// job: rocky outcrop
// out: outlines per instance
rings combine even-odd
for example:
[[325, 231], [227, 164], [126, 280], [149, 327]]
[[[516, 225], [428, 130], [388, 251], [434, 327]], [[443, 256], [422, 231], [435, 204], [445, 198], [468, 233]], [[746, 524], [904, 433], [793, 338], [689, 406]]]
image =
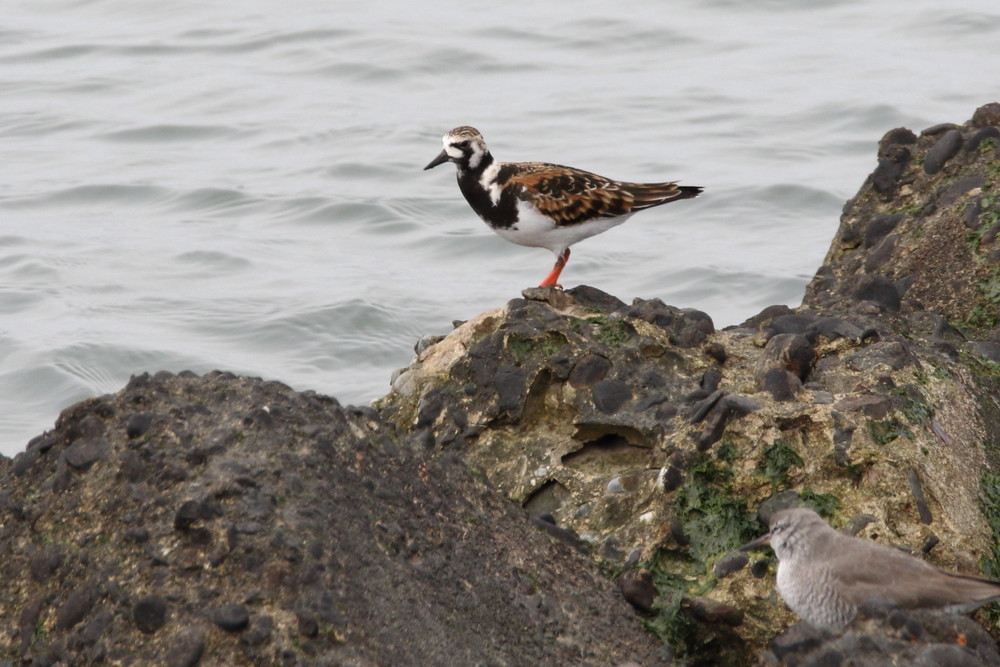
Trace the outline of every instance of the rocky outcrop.
[[[891, 131], [880, 144], [876, 169], [847, 206], [834, 245], [798, 309], [774, 305], [740, 325], [717, 331], [707, 314], [638, 298], [629, 304], [593, 288], [537, 289], [417, 345], [417, 355], [373, 409], [344, 408], [332, 399], [226, 374], [137, 377], [120, 393], [75, 405], [13, 461], [0, 462], [3, 531], [0, 535], [0, 625], [11, 642], [0, 657], [44, 663], [134, 660], [156, 663], [409, 664], [494, 662], [508, 664], [657, 664], [677, 654], [694, 664], [836, 664], [841, 659], [861, 664], [992, 664], [997, 645], [973, 620], [874, 608], [840, 637], [820, 636], [795, 621], [774, 590], [774, 557], [735, 549], [766, 530], [758, 517], [801, 502], [853, 534], [910, 550], [947, 569], [1000, 576], [1000, 285], [998, 253], [1000, 106], [986, 105], [964, 126]], [[995, 632], [996, 615], [988, 610], [974, 617]]]
[[641, 626], [613, 586], [577, 548], [542, 531], [453, 456], [431, 458], [398, 445], [395, 433], [370, 409], [344, 408], [333, 399], [270, 382], [217, 373], [202, 376], [161, 374], [135, 377], [119, 394], [88, 400], [64, 411], [53, 431], [33, 440], [26, 451], [2, 467], [0, 558], [0, 656], [7, 664], [286, 665], [345, 664], [565, 664], [666, 663], [669, 656]]
[[841, 225], [823, 265], [808, 288], [804, 303], [814, 308], [848, 308], [858, 300], [875, 302], [878, 308], [893, 312], [932, 314], [925, 325], [934, 327], [938, 336], [957, 333], [948, 329], [949, 323], [957, 326], [969, 337], [993, 343], [977, 348], [996, 363], [1000, 357], [1000, 250], [1000, 151], [1000, 103], [982, 106], [966, 125], [940, 124], [916, 134], [904, 127], [888, 132], [879, 143], [878, 165], [857, 195], [847, 203]]
[[444, 339], [420, 347], [415, 361], [399, 375], [378, 408], [421, 447], [459, 452], [513, 501], [575, 535], [624, 574], [623, 588], [661, 636], [687, 654], [718, 662], [741, 662], [773, 638], [777, 629], [794, 620], [774, 593], [772, 561], [754, 562], [731, 550], [765, 529], [757, 519], [758, 508], [805, 501], [838, 524], [857, 524], [862, 535], [911, 550], [948, 569], [1000, 575], [1000, 483], [996, 434], [1000, 431], [1000, 373], [996, 364], [999, 273], [995, 239], [1000, 163], [994, 105], [989, 105], [969, 125], [931, 128], [919, 138], [908, 130], [892, 130], [880, 145], [879, 166], [847, 207], [833, 248], [799, 309], [773, 306], [739, 326], [716, 332], [708, 315], [646, 299], [627, 304], [591, 288], [526, 290], [522, 298], [464, 323]]

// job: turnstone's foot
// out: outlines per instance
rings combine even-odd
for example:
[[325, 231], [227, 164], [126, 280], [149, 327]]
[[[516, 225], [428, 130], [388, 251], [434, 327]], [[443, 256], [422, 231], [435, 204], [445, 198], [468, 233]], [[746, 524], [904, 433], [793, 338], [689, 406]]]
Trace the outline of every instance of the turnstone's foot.
[[475, 128], [464, 126], [454, 129], [443, 137], [443, 151], [424, 168], [429, 169], [448, 161], [456, 163], [459, 187], [471, 206], [493, 231], [508, 241], [526, 246], [547, 248], [557, 255], [556, 265], [540, 286], [555, 286], [569, 256], [569, 246], [621, 224], [635, 212], [676, 200], [697, 197], [702, 191], [702, 187], [678, 186], [675, 182], [639, 183], [617, 181], [578, 169], [541, 162], [505, 163], [495, 161], [480, 134]]

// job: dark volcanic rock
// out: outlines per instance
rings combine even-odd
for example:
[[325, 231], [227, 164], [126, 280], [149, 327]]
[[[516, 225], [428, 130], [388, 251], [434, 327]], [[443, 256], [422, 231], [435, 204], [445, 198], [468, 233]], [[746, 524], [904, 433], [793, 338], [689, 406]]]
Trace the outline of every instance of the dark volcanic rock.
[[[552, 540], [451, 456], [433, 459], [398, 445], [396, 433], [370, 410], [344, 408], [332, 399], [309, 392], [296, 393], [282, 384], [212, 372], [206, 376], [140, 375], [118, 394], [85, 401], [63, 411], [46, 452], [19, 475], [1, 465], [0, 616], [6, 628], [16, 628], [15, 641], [0, 641], [0, 661], [79, 664], [474, 664], [478, 662], [540, 664], [658, 662], [656, 640], [645, 632], [618, 591], [575, 546]], [[58, 493], [51, 482], [65, 468], [73, 484]], [[147, 472], [120, 479], [119, 459]], [[549, 612], [534, 613], [535, 591], [544, 591]], [[102, 443], [80, 459], [81, 442]], [[84, 474], [65, 464], [90, 462]]]
[[243, 630], [249, 625], [250, 619], [250, 612], [244, 604], [232, 603], [217, 608], [210, 613], [211, 620], [222, 629], [228, 632], [238, 632]]
[[969, 618], [931, 611], [909, 611], [879, 609], [871, 607], [868, 615], [859, 617], [840, 635], [824, 635], [803, 622], [796, 624], [775, 638], [767, 655], [762, 658], [763, 664], [798, 665], [919, 665], [927, 667], [949, 665], [974, 667], [1000, 664], [1000, 656], [996, 644], [984, 629]]
[[945, 163], [957, 154], [961, 148], [963, 143], [963, 138], [961, 132], [957, 129], [949, 129], [941, 137], [931, 148], [927, 153], [923, 164], [925, 172], [929, 174], [934, 174], [941, 170]]
[[166, 601], [161, 597], [157, 595], [148, 595], [137, 601], [133, 609], [133, 618], [138, 629], [143, 632], [149, 634], [153, 633], [163, 627], [166, 621], [167, 607]]

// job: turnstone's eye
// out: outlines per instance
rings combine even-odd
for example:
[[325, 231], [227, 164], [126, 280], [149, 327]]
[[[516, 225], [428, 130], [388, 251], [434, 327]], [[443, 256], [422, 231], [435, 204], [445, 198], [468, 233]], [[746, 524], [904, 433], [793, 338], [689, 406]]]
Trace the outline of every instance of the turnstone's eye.
[[468, 148], [470, 145], [470, 140], [463, 140], [456, 145], [461, 148]]

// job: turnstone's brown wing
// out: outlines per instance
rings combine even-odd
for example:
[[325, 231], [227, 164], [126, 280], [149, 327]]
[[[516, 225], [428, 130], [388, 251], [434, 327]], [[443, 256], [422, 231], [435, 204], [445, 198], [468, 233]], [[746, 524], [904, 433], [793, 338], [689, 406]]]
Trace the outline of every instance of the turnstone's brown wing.
[[665, 203], [672, 200], [697, 196], [701, 188], [679, 186], [672, 182], [649, 184], [620, 182], [578, 169], [546, 163], [506, 163], [501, 173], [505, 171], [508, 177], [502, 186], [516, 189], [517, 197], [531, 203], [543, 214], [551, 218], [560, 226], [572, 226], [595, 218], [619, 216]]

